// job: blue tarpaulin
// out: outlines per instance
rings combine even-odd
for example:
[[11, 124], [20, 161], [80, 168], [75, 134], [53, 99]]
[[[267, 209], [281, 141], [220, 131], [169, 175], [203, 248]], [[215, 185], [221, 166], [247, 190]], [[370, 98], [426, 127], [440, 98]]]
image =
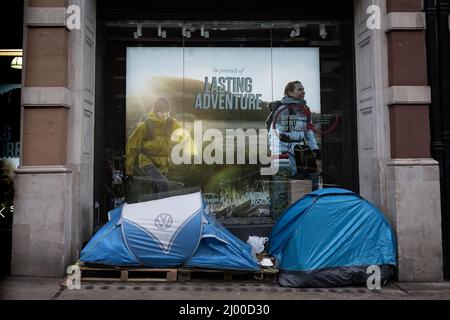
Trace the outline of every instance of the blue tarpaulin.
[[397, 263], [395, 240], [391, 227], [378, 208], [363, 198], [350, 191], [336, 188], [328, 188], [314, 191], [295, 203], [282, 215], [272, 231], [269, 242], [269, 254], [277, 259], [280, 270], [279, 283], [284, 286], [303, 287], [323, 287], [345, 285], [365, 282], [368, 276], [367, 266], [379, 266], [384, 280], [390, 275]]

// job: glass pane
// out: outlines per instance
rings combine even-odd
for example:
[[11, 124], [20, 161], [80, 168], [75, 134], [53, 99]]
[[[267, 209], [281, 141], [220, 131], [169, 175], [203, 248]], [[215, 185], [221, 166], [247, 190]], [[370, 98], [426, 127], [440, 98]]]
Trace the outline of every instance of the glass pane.
[[126, 125], [127, 135], [125, 174], [129, 177], [128, 184], [127, 203], [134, 203], [162, 197], [171, 189], [177, 188], [177, 181], [169, 180], [171, 145], [171, 135], [176, 128], [182, 125], [178, 119], [183, 111], [183, 47], [128, 47], [127, 52], [127, 121]]
[[[357, 186], [356, 163], [356, 129], [354, 117], [353, 72], [351, 23], [254, 22], [163, 22], [143, 22], [139, 33], [139, 23], [117, 23], [109, 26], [106, 49], [109, 58], [107, 62], [107, 104], [105, 132], [106, 160], [112, 152], [111, 180], [107, 189], [111, 195], [111, 207], [173, 195], [201, 189], [210, 212], [223, 224], [244, 240], [249, 235], [268, 235], [274, 223], [289, 205], [306, 194], [319, 188], [337, 186], [355, 190]], [[126, 97], [126, 110], [123, 106], [123, 97]]]
[[[194, 141], [202, 141], [194, 144], [198, 162], [191, 166], [178, 166], [178, 173], [186, 178], [192, 183], [200, 185], [213, 215], [226, 225], [247, 225], [273, 222], [270, 213], [268, 183], [261, 177], [260, 170], [262, 165], [267, 165], [267, 136], [264, 124], [266, 117], [267, 104], [272, 100], [271, 73], [271, 53], [270, 48], [253, 47], [249, 48], [241, 47], [198, 47], [185, 49], [185, 93], [188, 98], [186, 113], [191, 120], [185, 122], [186, 129], [193, 133]], [[194, 81], [197, 85], [195, 92], [188, 91]]]

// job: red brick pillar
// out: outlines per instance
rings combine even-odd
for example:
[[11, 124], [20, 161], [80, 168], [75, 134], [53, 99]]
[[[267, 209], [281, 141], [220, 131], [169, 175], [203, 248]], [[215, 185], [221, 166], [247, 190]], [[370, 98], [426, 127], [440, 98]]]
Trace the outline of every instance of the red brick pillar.
[[389, 120], [391, 160], [387, 165], [387, 210], [396, 230], [398, 249], [398, 276], [400, 281], [413, 282], [441, 281], [443, 277], [439, 171], [438, 163], [431, 158], [429, 106], [431, 102], [431, 92], [428, 84], [426, 43], [425, 34], [426, 23], [421, 0], [386, 0], [387, 13], [385, 18], [386, 26], [388, 61], [388, 87], [386, 91], [386, 103], [389, 110]]
[[424, 20], [418, 20], [424, 18], [421, 0], [387, 0], [387, 12], [392, 22], [391, 29], [387, 30], [388, 44], [389, 90], [393, 97], [389, 104], [391, 139], [391, 155], [392, 159], [415, 158], [430, 158], [430, 134], [428, 105], [430, 98], [427, 78], [425, 33], [424, 28]]

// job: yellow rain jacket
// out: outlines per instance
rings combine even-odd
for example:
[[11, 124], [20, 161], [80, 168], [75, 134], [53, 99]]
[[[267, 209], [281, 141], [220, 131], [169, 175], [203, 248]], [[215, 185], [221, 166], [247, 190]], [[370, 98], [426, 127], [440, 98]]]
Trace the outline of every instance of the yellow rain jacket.
[[158, 168], [161, 173], [167, 174], [169, 169], [169, 157], [171, 153], [171, 136], [173, 131], [181, 127], [180, 123], [175, 119], [170, 117], [166, 120], [159, 118], [152, 110], [143, 122], [140, 122], [130, 136], [126, 148], [126, 162], [125, 173], [129, 176], [133, 176], [135, 166], [143, 168], [148, 165], [153, 165]]

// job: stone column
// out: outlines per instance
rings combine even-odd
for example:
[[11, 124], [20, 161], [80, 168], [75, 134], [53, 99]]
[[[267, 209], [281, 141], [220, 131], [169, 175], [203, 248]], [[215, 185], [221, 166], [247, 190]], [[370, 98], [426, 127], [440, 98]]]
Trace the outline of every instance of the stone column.
[[[21, 164], [16, 173], [15, 209], [13, 223], [12, 269], [13, 275], [60, 277], [64, 275], [67, 265], [76, 262], [83, 241], [88, 240], [92, 230], [93, 192], [93, 145], [95, 34], [95, 1], [89, 0], [70, 1], [60, 0], [26, 0], [24, 6], [24, 57], [22, 101], [22, 111]], [[66, 28], [66, 22], [69, 15], [80, 13], [80, 24], [74, 28]], [[76, 5], [75, 11], [67, 13], [65, 8], [70, 5]]]
[[[428, 111], [430, 100], [430, 89], [427, 83], [427, 74], [424, 30], [425, 20], [421, 0], [404, 1], [400, 0], [356, 0], [355, 5], [355, 42], [356, 58], [360, 188], [361, 195], [372, 201], [381, 208], [396, 232], [398, 251], [398, 280], [403, 281], [442, 281], [442, 251], [439, 172], [438, 163], [430, 157], [430, 135]], [[373, 4], [380, 9], [381, 18], [379, 27], [372, 28], [368, 26], [367, 19], [373, 11], [367, 13], [367, 8]]]
[[385, 102], [385, 89], [388, 85], [387, 40], [384, 32], [380, 29], [372, 29], [368, 27], [367, 22], [369, 15], [366, 10], [373, 4], [380, 9], [380, 18], [385, 11], [386, 5], [384, 0], [355, 0], [355, 53], [356, 75], [356, 92], [358, 143], [360, 194], [367, 199], [375, 203], [384, 213], [387, 209], [386, 172], [386, 165], [390, 158], [390, 141], [389, 114]]

